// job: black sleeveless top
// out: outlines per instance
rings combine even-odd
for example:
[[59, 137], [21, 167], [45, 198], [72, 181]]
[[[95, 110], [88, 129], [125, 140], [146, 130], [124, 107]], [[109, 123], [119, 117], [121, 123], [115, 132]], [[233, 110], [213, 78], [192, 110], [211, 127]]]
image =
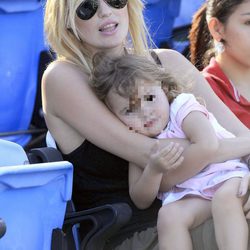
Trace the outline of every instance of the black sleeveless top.
[[[118, 244], [127, 238], [132, 236], [134, 232], [138, 232], [154, 226], [156, 225], [157, 214], [161, 205], [160, 201], [156, 199], [152, 205], [147, 209], [141, 210], [136, 207], [130, 198], [128, 183], [128, 162], [94, 145], [86, 140], [79, 147], [69, 154], [63, 154], [63, 159], [72, 163], [74, 167], [73, 196], [73, 200], [77, 210], [81, 210], [90, 208], [109, 203], [125, 202], [129, 204], [132, 209], [132, 217], [129, 223], [118, 232], [113, 238], [114, 245]], [[158, 58], [156, 54], [152, 53], [154, 59]]]

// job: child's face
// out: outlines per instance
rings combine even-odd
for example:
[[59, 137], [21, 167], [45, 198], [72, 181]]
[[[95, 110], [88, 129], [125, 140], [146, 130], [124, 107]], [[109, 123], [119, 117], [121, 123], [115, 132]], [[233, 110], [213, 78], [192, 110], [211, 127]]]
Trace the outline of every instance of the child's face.
[[168, 122], [169, 112], [169, 104], [166, 96], [164, 92], [161, 87], [160, 83], [146, 83], [142, 84], [137, 84], [138, 89], [138, 93], [135, 97], [131, 98], [126, 98], [122, 97], [113, 90], [110, 91], [106, 99], [106, 102], [108, 106], [117, 117], [132, 130], [150, 137], [153, 137], [159, 134], [166, 126]]

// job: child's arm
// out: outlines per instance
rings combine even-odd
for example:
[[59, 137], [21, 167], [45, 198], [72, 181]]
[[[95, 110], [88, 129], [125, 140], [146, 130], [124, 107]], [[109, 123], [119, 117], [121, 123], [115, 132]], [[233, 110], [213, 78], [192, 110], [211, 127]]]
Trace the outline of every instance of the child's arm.
[[151, 151], [150, 159], [148, 163], [144, 169], [141, 168], [130, 162], [129, 169], [129, 190], [130, 196], [132, 200], [139, 209], [144, 209], [150, 206], [155, 199], [159, 190], [160, 185], [162, 178], [163, 173], [167, 173], [171, 169], [177, 168], [181, 163], [183, 159], [182, 155], [183, 149], [179, 144], [171, 143], [167, 146], [162, 149], [159, 149], [159, 145], [158, 139], [156, 143]]
[[184, 173], [183, 168], [187, 168], [190, 170], [188, 172], [189, 176], [193, 176], [201, 169], [208, 165], [214, 158], [214, 154], [218, 151], [219, 143], [213, 127], [207, 117], [201, 112], [197, 111], [193, 111], [188, 114], [183, 121], [182, 128], [186, 136], [189, 140], [191, 144], [184, 152], [183, 155], [184, 159], [180, 167], [172, 171], [169, 171], [168, 175], [164, 176], [163, 180], [161, 184], [161, 190], [164, 191], [168, 190], [173, 186], [178, 183], [180, 183], [187, 179], [187, 177]]

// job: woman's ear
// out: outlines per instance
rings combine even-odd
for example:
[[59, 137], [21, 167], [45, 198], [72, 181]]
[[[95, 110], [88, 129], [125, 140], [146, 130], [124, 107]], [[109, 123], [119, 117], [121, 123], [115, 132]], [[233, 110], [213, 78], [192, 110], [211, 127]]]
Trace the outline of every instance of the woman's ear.
[[224, 40], [224, 26], [217, 18], [213, 17], [207, 22], [208, 24], [208, 28], [214, 40], [216, 40], [217, 42], [221, 42], [219, 41]]

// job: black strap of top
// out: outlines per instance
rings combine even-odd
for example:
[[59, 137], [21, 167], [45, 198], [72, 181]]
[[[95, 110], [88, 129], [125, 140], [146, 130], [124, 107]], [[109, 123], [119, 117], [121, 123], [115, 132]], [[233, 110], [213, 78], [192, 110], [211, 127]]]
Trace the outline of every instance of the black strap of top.
[[[156, 64], [161, 65], [162, 65], [162, 64], [157, 54], [154, 50], [150, 50], [150, 53]], [[127, 55], [129, 53], [127, 49], [128, 48], [124, 48], [125, 55]]]
[[161, 65], [162, 65], [162, 64], [157, 54], [153, 49], [152, 51], [150, 51], [152, 57], [156, 63], [156, 64]]

